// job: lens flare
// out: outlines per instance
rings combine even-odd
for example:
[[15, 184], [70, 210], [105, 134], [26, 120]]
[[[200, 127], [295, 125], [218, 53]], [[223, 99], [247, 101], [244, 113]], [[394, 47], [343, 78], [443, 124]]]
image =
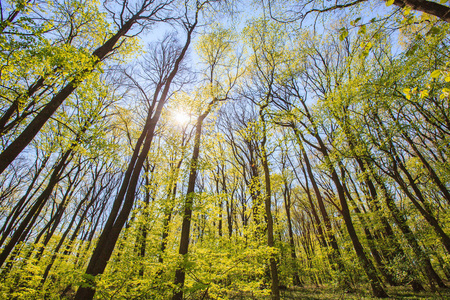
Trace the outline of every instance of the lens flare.
[[173, 118], [177, 124], [181, 125], [185, 125], [189, 123], [191, 119], [191, 117], [187, 114], [184, 112], [178, 111], [173, 113]]

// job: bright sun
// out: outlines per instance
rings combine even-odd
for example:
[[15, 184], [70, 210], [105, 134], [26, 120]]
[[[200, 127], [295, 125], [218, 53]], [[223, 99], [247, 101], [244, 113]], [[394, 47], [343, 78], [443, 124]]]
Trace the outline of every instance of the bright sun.
[[191, 119], [191, 117], [187, 114], [185, 112], [177, 111], [175, 113], [174, 111], [173, 117], [176, 123], [180, 124], [181, 125], [185, 125], [189, 123]]

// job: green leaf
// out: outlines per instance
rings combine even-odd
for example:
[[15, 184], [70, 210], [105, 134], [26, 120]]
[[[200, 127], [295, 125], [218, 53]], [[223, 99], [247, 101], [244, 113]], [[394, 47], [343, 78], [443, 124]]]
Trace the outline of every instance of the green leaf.
[[416, 51], [418, 49], [418, 45], [416, 44], [415, 44], [406, 52], [406, 56], [409, 57], [413, 55]]
[[362, 35], [366, 34], [367, 28], [366, 30], [366, 25], [362, 25], [358, 31], [358, 35]]
[[83, 280], [84, 279], [80, 284], [81, 287], [87, 288], [91, 288], [95, 286], [95, 276], [90, 274], [89, 274], [86, 273], [82, 275]]
[[420, 98], [424, 98], [429, 96], [429, 94], [428, 90], [422, 90], [424, 91], [420, 91]]
[[365, 58], [366, 57], [369, 55], [369, 49], [364, 49], [366, 50], [362, 51], [361, 56]]
[[348, 30], [344, 28], [341, 28], [341, 33], [339, 37], [340, 41], [343, 41], [348, 35]]
[[361, 19], [361, 17], [359, 17], [354, 20], [349, 23], [353, 26], [355, 26]]
[[386, 2], [386, 6], [391, 6], [394, 2], [394, 0], [387, 0]]
[[410, 94], [411, 90], [408, 88], [404, 88], [403, 90], [403, 94], [404, 93], [406, 98], [409, 100], [411, 99], [411, 92]]
[[440, 76], [441, 72], [440, 70], [436, 70], [432, 72], [430, 76], [432, 77], [430, 78], [438, 78]]
[[436, 27], [432, 27], [429, 31], [428, 34], [431, 34], [433, 36], [438, 35], [436, 34], [440, 33], [440, 29]]

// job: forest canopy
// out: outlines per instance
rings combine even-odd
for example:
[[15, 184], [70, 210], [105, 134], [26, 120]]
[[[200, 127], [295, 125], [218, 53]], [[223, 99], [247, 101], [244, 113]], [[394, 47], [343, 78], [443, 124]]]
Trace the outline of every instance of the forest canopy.
[[271, 0], [249, 1], [193, 0], [9, 0], [0, 2], [0, 299], [314, 299], [431, 298], [450, 297], [450, 112], [450, 6], [448, 1], [407, 0], [303, 1]]

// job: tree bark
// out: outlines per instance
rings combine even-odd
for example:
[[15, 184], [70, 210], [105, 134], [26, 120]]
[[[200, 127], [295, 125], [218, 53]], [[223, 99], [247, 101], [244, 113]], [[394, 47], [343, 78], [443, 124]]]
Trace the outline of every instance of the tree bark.
[[30, 209], [25, 217], [12, 236], [8, 243], [4, 248], [0, 256], [0, 267], [1, 267], [26, 230], [33, 218], [37, 216], [44, 206], [46, 202], [49, 198], [54, 188], [61, 178], [61, 175], [68, 163], [68, 160], [73, 151], [73, 147], [77, 144], [77, 142], [80, 137], [80, 134], [65, 153], [64, 153], [55, 167], [50, 178], [47, 186], [37, 199], [33, 205]]
[[440, 4], [436, 2], [423, 0], [394, 0], [393, 4], [401, 8], [408, 7], [412, 9], [436, 16], [437, 17], [446, 22], [450, 22], [450, 8], [444, 5]]
[[176, 288], [173, 295], [172, 300], [183, 300], [183, 290], [185, 279], [185, 269], [183, 265], [186, 261], [186, 254], [188, 253], [189, 241], [191, 222], [193, 201], [195, 196], [195, 186], [197, 177], [198, 165], [200, 150], [202, 127], [203, 122], [211, 110], [212, 106], [214, 102], [211, 102], [206, 111], [197, 118], [193, 153], [191, 158], [188, 185], [186, 194], [180, 241], [179, 252], [183, 260], [176, 270], [174, 284]]

